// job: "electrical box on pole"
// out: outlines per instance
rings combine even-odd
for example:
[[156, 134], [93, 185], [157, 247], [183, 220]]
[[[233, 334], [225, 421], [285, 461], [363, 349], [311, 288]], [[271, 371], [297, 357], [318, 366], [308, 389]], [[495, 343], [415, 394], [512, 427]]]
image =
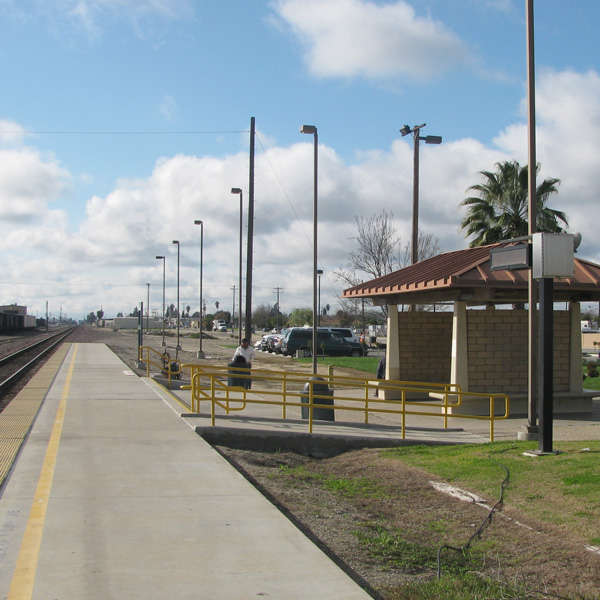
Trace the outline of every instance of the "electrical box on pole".
[[536, 279], [549, 278], [568, 278], [574, 276], [574, 248], [575, 236], [570, 234], [535, 233], [532, 237], [533, 269], [533, 276]]

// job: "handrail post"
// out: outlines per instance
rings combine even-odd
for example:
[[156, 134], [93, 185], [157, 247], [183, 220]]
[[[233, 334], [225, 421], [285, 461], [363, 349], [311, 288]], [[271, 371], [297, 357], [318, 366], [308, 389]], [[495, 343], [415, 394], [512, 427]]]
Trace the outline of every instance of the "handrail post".
[[210, 375], [211, 381], [211, 426], [215, 426], [215, 400], [214, 377], [215, 377], [214, 373]]
[[283, 373], [282, 380], [282, 419], [286, 419], [286, 409], [287, 393], [286, 395], [287, 387], [287, 382], [286, 373]]
[[313, 382], [309, 380], [309, 433], [313, 433], [313, 417], [314, 397], [314, 389]]
[[405, 439], [405, 422], [406, 418], [405, 399], [406, 391], [403, 387], [401, 390], [401, 412], [402, 416], [401, 421], [402, 435], [402, 439]]
[[449, 402], [448, 389], [447, 386], [445, 391], [444, 398], [444, 405], [443, 409], [444, 415], [444, 429], [448, 429], [448, 408]]
[[495, 415], [494, 396], [490, 394], [490, 442], [494, 442], [494, 421]]

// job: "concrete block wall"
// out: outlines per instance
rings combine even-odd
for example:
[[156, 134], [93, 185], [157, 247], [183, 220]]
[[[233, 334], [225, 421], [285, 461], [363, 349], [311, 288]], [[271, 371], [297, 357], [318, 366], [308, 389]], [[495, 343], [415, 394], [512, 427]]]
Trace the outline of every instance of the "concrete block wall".
[[[513, 394], [527, 393], [528, 381], [528, 315], [526, 310], [497, 310], [489, 306], [486, 310], [467, 310], [467, 319], [469, 392], [482, 391]], [[399, 317], [399, 340], [400, 380], [445, 383], [450, 382], [452, 339], [452, 312], [400, 312]], [[568, 392], [569, 388], [570, 323], [568, 311], [554, 311], [554, 392]]]
[[[469, 391], [483, 391], [503, 393], [526, 393], [528, 386], [528, 313], [524, 310], [498, 310], [491, 307], [485, 310], [467, 310], [468, 359]], [[554, 311], [554, 391], [559, 392], [569, 391], [569, 364], [570, 336], [569, 313], [565, 311]]]
[[448, 383], [450, 379], [452, 336], [452, 312], [420, 312], [399, 312], [399, 338], [400, 380], [440, 383]]

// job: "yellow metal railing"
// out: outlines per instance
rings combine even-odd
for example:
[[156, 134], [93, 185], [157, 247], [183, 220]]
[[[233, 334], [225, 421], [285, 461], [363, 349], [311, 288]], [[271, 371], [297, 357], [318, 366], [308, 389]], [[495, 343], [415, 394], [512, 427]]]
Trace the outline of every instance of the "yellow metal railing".
[[160, 370], [163, 376], [168, 379], [170, 389], [172, 379], [180, 379], [182, 374], [182, 362], [178, 359], [172, 359], [166, 349], [162, 353], [148, 346], [141, 346], [138, 350], [138, 361], [146, 363], [146, 371], [148, 378], [150, 374], [151, 365]]
[[[253, 369], [245, 374], [241, 369], [197, 364], [183, 364], [182, 370], [190, 372], [191, 385], [184, 388], [191, 389], [191, 411], [199, 414], [201, 401], [210, 402], [211, 424], [215, 425], [218, 407], [228, 414], [233, 411], [243, 411], [250, 405], [265, 405], [280, 407], [282, 420], [286, 418], [287, 407], [297, 407], [308, 409], [308, 431], [313, 432], [313, 409], [359, 412], [364, 415], [364, 423], [369, 423], [369, 414], [395, 414], [400, 416], [402, 438], [405, 439], [406, 419], [411, 416], [423, 416], [443, 419], [443, 427], [447, 429], [449, 418], [461, 418], [489, 421], [490, 441], [494, 440], [494, 421], [509, 418], [509, 398], [504, 394], [464, 393], [458, 385], [380, 380], [364, 377], [349, 377], [330, 374], [314, 379], [307, 373]], [[489, 409], [486, 415], [453, 412], [460, 406], [466, 409], [466, 401], [471, 399], [486, 401]], [[244, 385], [227, 385], [232, 377], [239, 381], [252, 380], [253, 390], [247, 390]], [[376, 389], [385, 399], [371, 397]], [[333, 394], [319, 389], [324, 383]], [[502, 412], [495, 415], [497, 407]]]

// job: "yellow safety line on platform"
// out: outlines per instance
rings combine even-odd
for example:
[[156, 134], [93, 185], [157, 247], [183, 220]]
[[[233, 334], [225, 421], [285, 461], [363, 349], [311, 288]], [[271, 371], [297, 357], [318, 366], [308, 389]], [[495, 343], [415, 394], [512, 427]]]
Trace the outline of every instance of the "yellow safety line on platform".
[[53, 478], [69, 392], [74, 368], [78, 345], [75, 344], [73, 355], [65, 382], [51, 436], [48, 445], [32, 506], [29, 518], [27, 523], [7, 600], [28, 600], [32, 597], [39, 554], [47, 509]]

